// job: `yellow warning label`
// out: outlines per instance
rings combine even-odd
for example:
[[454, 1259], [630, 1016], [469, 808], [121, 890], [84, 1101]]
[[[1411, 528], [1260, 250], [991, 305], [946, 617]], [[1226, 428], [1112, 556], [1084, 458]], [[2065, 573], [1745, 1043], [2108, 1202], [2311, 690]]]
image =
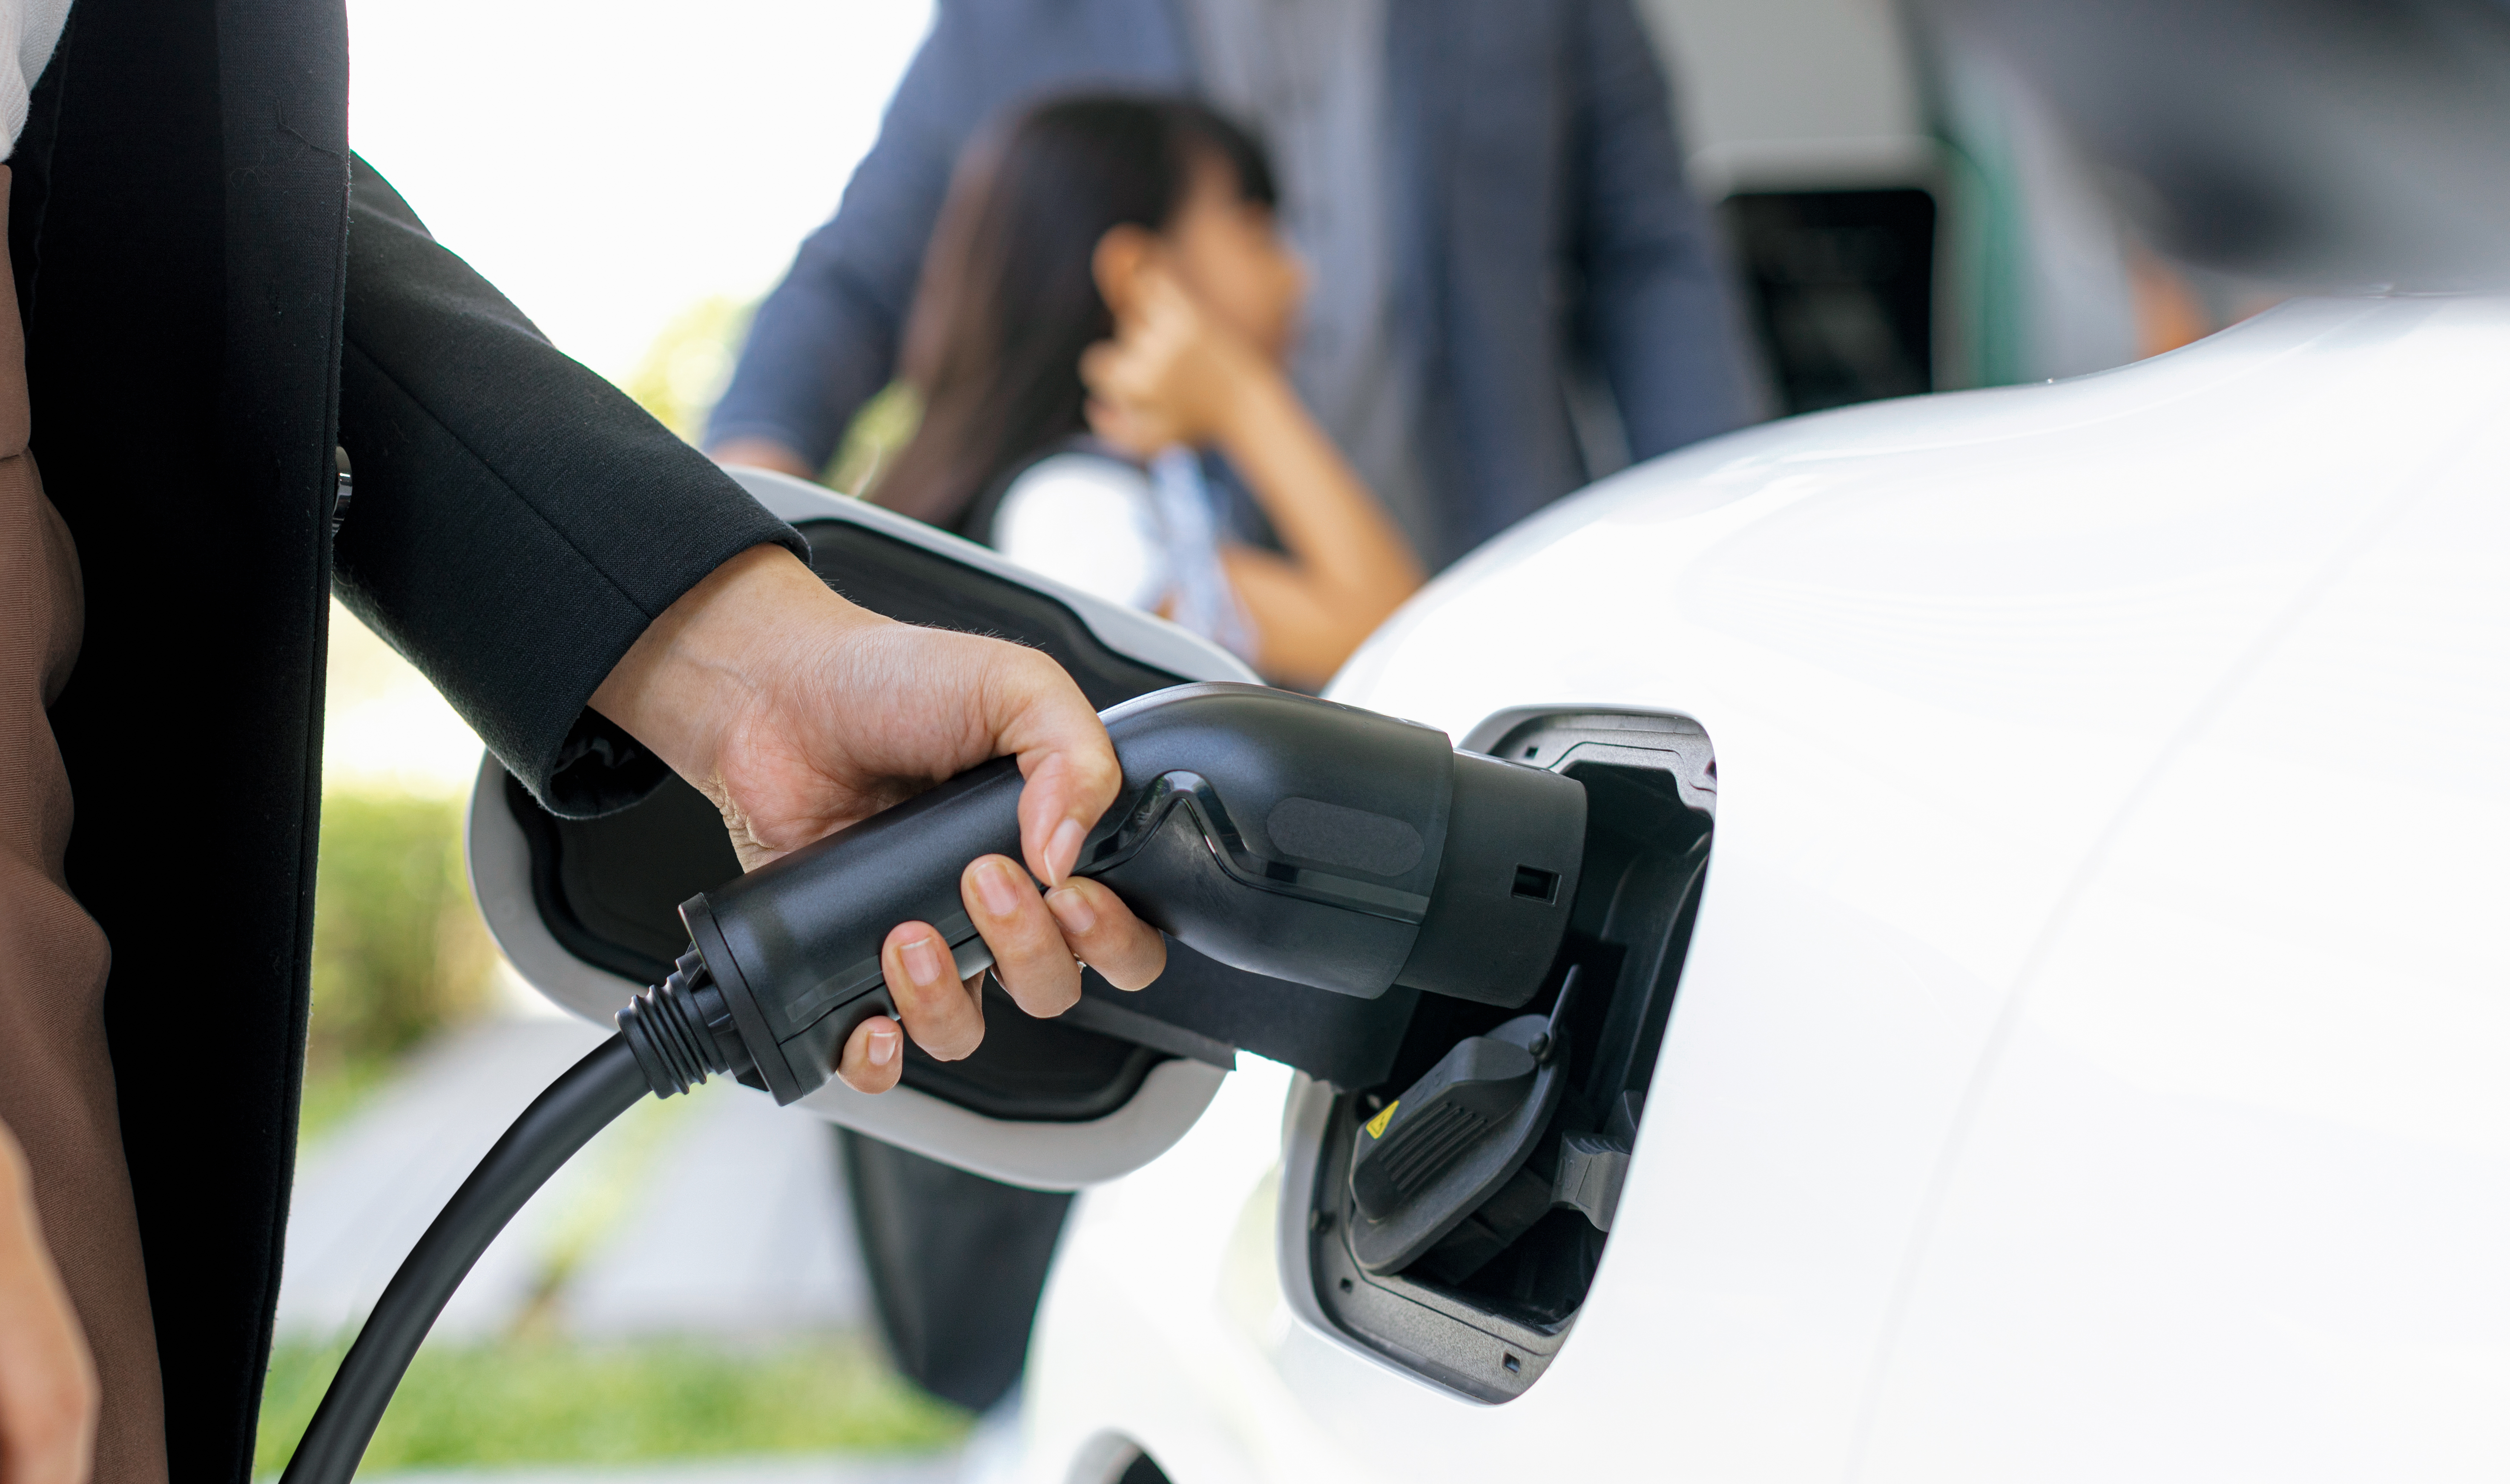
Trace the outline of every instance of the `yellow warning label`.
[[1390, 1103], [1364, 1125], [1372, 1139], [1382, 1138], [1399, 1105], [1399, 1099]]

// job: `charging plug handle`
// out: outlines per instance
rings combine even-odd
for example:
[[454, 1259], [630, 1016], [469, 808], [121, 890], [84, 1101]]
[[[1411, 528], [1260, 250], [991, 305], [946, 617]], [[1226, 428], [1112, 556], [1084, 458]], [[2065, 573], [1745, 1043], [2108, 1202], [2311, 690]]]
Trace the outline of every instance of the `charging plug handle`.
[[[1396, 984], [1514, 1008], [1538, 990], [1565, 933], [1583, 848], [1586, 799], [1581, 785], [1560, 775], [1457, 751], [1435, 729], [1258, 685], [1198, 684], [1142, 696], [1103, 715], [1124, 775], [1122, 794], [1084, 845], [1075, 872], [1106, 883], [1145, 920], [1208, 957], [1253, 973], [1371, 999]], [[927, 921], [949, 942], [965, 974], [989, 962], [960, 895], [965, 863], [986, 854], [1019, 855], [1019, 775], [1012, 760], [1000, 759], [682, 904], [698, 962], [681, 961], [687, 1009], [668, 1027], [675, 1044], [750, 1070], [743, 1076], [789, 1104], [825, 1084], [847, 1037], [867, 1015], [892, 1012], [879, 955], [893, 924]]]

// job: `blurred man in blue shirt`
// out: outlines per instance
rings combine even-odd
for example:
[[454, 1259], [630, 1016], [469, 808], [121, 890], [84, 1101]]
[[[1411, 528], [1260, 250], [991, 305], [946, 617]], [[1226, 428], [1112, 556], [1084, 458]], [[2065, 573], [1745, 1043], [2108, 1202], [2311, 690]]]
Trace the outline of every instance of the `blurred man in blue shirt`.
[[1764, 403], [1712, 224], [1686, 187], [1663, 78], [1628, 0], [940, 0], [936, 20], [833, 219], [805, 242], [788, 276], [765, 302], [706, 438], [718, 458], [813, 475], [827, 462], [853, 414], [893, 377], [903, 323], [950, 172], [969, 139], [997, 113], [1042, 95], [1086, 87], [1196, 93], [1264, 136], [1283, 177], [1283, 225], [1310, 264], [1314, 287], [1293, 374], [1304, 397], [1433, 569], [1627, 457], [1646, 458], [1754, 420]]

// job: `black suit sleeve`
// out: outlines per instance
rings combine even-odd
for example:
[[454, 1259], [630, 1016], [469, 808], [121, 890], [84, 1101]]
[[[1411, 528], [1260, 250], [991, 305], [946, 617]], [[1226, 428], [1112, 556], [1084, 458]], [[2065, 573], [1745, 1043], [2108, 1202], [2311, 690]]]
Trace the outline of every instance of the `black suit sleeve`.
[[721, 562], [759, 543], [779, 543], [804, 554], [802, 539], [607, 382], [556, 350], [508, 300], [434, 238], [390, 185], [361, 159], [353, 161], [339, 428], [356, 475], [356, 497], [335, 544], [335, 587], [346, 603], [409, 660], [444, 694], [509, 768], [557, 813], [589, 816], [634, 801], [663, 778], [662, 765], [587, 705], [591, 693], [651, 621]]

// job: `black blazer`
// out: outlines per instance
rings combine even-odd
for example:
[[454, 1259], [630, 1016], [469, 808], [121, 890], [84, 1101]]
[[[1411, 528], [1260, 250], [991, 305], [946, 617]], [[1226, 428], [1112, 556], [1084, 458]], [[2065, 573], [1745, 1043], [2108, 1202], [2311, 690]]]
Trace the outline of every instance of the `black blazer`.
[[[624, 803], [660, 779], [660, 766], [584, 711], [589, 694], [645, 625], [715, 565], [751, 545], [800, 539], [598, 377], [563, 356], [450, 251], [346, 147], [347, 34], [341, 0], [78, 0], [15, 156], [10, 243], [26, 336], [34, 447], [48, 492], [78, 539], [86, 585], [87, 641], [53, 717], [77, 801], [68, 880], [114, 948], [106, 1012], [165, 1376], [169, 1441], [175, 1484], [246, 1480], [280, 1270], [305, 1024], [328, 591], [340, 594], [436, 682], [525, 783], [566, 813]], [[335, 545], [328, 537], [336, 442], [352, 453], [358, 494]]]

